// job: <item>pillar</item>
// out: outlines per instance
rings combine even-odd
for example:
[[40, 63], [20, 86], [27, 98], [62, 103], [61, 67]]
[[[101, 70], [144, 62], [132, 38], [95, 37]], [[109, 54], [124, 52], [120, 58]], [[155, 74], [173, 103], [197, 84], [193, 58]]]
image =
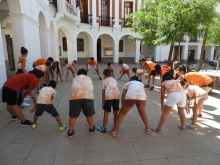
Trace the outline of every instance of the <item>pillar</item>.
[[[27, 16], [24, 14], [19, 14], [9, 13], [11, 21], [12, 32], [13, 40], [13, 48], [15, 61], [17, 61], [17, 60], [20, 55], [20, 48], [23, 46], [27, 48], [28, 50], [29, 55], [27, 57], [27, 63], [26, 67], [28, 71], [33, 69], [32, 67], [33, 61], [37, 60], [37, 59], [41, 58], [40, 38], [39, 37], [39, 23], [28, 16]], [[15, 66], [16, 68], [17, 70], [17, 66]], [[16, 63], [15, 63], [16, 65], [18, 64]]]
[[138, 63], [140, 58], [140, 45], [141, 41], [140, 40], [136, 40], [135, 43], [135, 62]]
[[[3, 43], [3, 39], [5, 39], [5, 36], [2, 36], [2, 30], [0, 30], [0, 60], [1, 58], [0, 63], [0, 76], [1, 74], [0, 79], [0, 88], [1, 90], [4, 83], [7, 79], [6, 71], [5, 60], [4, 54], [5, 54]], [[0, 23], [0, 28], [1, 26], [1, 21]]]
[[188, 45], [184, 45], [182, 51], [182, 60], [181, 58], [182, 63], [187, 63], [188, 57], [189, 46]]
[[143, 0], [138, 0], [138, 10], [140, 8], [142, 1]]
[[196, 49], [196, 54], [195, 52], [196, 57], [195, 55], [195, 61], [198, 62], [200, 58], [201, 51], [201, 47], [203, 46], [199, 45], [198, 45]]
[[77, 60], [77, 38], [73, 38], [72, 47], [73, 45], [73, 60]]
[[93, 54], [91, 55], [90, 56], [90, 57], [94, 57], [95, 60], [97, 60], [97, 42], [93, 42], [93, 52], [92, 50]]
[[113, 58], [113, 62], [116, 63], [118, 63], [119, 57], [119, 42], [117, 43], [115, 43], [114, 46]]
[[119, 0], [115, 0], [115, 7], [114, 5], [115, 9], [115, 15], [114, 22], [115, 20], [114, 28], [120, 28], [119, 21]]
[[215, 46], [211, 46], [208, 53], [208, 61], [213, 61], [214, 57]]
[[92, 6], [92, 22], [93, 26], [98, 26], [97, 22], [96, 21], [96, 7], [97, 5], [96, 0], [94, 0]]

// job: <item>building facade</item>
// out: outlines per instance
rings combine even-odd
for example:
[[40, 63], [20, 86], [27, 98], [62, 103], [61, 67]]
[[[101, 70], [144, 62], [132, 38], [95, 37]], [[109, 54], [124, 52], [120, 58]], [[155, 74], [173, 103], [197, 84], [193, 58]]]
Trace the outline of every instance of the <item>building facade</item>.
[[[167, 60], [169, 49], [169, 45], [165, 46], [156, 46], [152, 52], [150, 47], [141, 44], [140, 40], [131, 40], [130, 37], [140, 37], [135, 33], [130, 31], [126, 24], [129, 20], [125, 16], [137, 11], [141, 4], [142, 0], [81, 0], [81, 5], [78, 5], [77, 0], [34, 0], [30, 1], [24, 0], [0, 0], [0, 23], [1, 27], [0, 36], [0, 88], [7, 79], [8, 72], [17, 68], [17, 61], [20, 54], [20, 48], [23, 46], [27, 48], [29, 52], [27, 59], [27, 70], [31, 70], [33, 61], [40, 58], [47, 58], [50, 56], [62, 63], [67, 59], [70, 61], [76, 60], [80, 63], [84, 63], [90, 57], [94, 57], [97, 61], [105, 63], [110, 62], [118, 63], [121, 58], [124, 62], [133, 63], [138, 62], [141, 53], [146, 57], [150, 58], [157, 62], [163, 62]], [[196, 62], [199, 58], [201, 45], [196, 38], [192, 39], [184, 35], [181, 45], [181, 55], [180, 59], [184, 62]], [[218, 49], [213, 46], [206, 46], [205, 57], [212, 61]], [[176, 59], [177, 50], [176, 46], [172, 57]]]

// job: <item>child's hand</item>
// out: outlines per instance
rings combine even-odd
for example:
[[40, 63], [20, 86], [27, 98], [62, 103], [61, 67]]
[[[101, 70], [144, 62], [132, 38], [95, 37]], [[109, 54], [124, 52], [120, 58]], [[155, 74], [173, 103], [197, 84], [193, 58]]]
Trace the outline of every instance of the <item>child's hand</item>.
[[119, 72], [122, 73], [122, 71]]

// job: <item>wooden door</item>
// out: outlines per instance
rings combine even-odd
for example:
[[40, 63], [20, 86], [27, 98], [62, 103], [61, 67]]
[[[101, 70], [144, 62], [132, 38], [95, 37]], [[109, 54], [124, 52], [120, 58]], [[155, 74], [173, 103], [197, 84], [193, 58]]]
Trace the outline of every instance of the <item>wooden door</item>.
[[109, 26], [110, 22], [109, 21], [110, 14], [109, 10], [110, 12], [109, 7], [110, 7], [109, 0], [102, 0], [101, 3], [101, 15], [102, 13], [101, 18], [101, 25], [104, 26]]
[[100, 62], [101, 62], [101, 39], [98, 39], [97, 44], [97, 61]]

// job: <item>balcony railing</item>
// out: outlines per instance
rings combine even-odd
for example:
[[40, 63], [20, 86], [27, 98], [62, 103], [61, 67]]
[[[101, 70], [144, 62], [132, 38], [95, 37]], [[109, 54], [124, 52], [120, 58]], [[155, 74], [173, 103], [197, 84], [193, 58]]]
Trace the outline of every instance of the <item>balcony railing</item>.
[[57, 0], [48, 0], [51, 5], [53, 5], [53, 6], [56, 10], [57, 11], [58, 11]]
[[76, 11], [79, 9], [77, 9], [70, 4], [69, 2], [65, 1], [65, 8], [69, 13], [75, 15], [73, 16], [78, 16], [78, 12]]

